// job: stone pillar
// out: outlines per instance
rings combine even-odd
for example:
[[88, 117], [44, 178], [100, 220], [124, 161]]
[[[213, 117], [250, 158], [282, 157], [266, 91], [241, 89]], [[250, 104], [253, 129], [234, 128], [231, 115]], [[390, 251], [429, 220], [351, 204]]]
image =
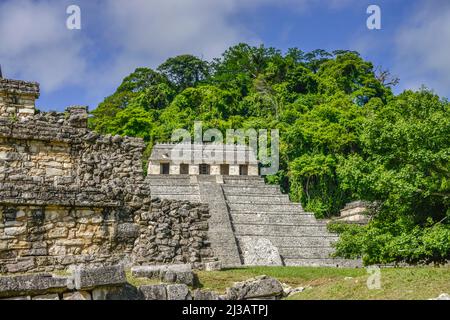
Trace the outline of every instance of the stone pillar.
[[230, 165], [229, 170], [229, 175], [232, 176], [239, 176], [240, 174], [240, 166], [238, 165]]
[[180, 165], [171, 164], [170, 167], [170, 175], [180, 175]]
[[189, 168], [189, 174], [192, 175], [199, 175], [199, 165], [191, 164]]
[[16, 80], [4, 79], [0, 79], [0, 117], [16, 117], [20, 119], [31, 117], [35, 114], [35, 101], [39, 96], [39, 84], [32, 82], [28, 82]]
[[259, 174], [259, 170], [258, 165], [249, 165], [248, 168], [248, 175], [251, 176], [258, 176]]
[[220, 167], [221, 169], [220, 165], [211, 165], [210, 170], [210, 175], [219, 175], [221, 174]]
[[148, 174], [151, 175], [159, 175], [160, 173], [160, 164], [158, 163], [150, 162], [148, 168]]

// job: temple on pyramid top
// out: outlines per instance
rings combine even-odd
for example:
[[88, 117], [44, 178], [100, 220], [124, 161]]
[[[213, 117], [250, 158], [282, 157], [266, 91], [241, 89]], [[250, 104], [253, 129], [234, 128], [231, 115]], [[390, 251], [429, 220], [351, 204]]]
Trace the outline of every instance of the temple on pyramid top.
[[201, 175], [244, 176], [259, 176], [259, 164], [254, 151], [249, 146], [239, 145], [217, 144], [178, 144], [162, 143], [154, 146], [150, 157], [148, 171], [149, 175]]

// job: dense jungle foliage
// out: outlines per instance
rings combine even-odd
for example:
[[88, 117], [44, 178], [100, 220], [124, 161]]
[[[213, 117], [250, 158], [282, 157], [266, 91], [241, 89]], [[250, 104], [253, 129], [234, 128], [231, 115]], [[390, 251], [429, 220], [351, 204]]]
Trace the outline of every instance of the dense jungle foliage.
[[394, 95], [391, 88], [399, 81], [385, 71], [364, 60], [357, 52], [340, 50], [330, 53], [323, 50], [304, 52], [295, 48], [283, 53], [277, 49], [239, 44], [228, 49], [221, 57], [209, 62], [190, 55], [183, 55], [171, 58], [156, 69], [140, 68], [125, 78], [114, 94], [106, 98], [92, 113], [90, 124], [93, 129], [101, 133], [142, 137], [148, 144], [147, 155], [155, 142], [170, 141], [172, 131], [179, 128], [192, 129], [195, 120], [203, 121], [204, 128], [232, 129], [247, 128], [280, 130], [280, 169], [277, 175], [265, 177], [269, 183], [280, 184], [283, 190], [289, 193], [292, 200], [301, 202], [306, 210], [314, 212], [318, 218], [328, 218], [337, 214], [346, 203], [358, 199], [370, 201], [377, 204], [368, 226], [332, 226], [333, 230], [342, 233], [337, 248], [337, 254], [345, 257], [363, 257], [364, 263], [411, 262], [441, 262], [450, 258], [450, 103], [426, 88]]

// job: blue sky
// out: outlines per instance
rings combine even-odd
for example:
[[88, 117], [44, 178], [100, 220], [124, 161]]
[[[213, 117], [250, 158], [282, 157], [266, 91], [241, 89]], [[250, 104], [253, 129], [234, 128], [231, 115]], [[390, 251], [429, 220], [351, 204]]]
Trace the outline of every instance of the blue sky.
[[[349, 49], [358, 51], [368, 60], [389, 70], [402, 80], [395, 92], [408, 88], [416, 89], [424, 84], [443, 96], [450, 97], [450, 0], [391, 0], [387, 1], [343, 0], [104, 0], [0, 0], [0, 60], [4, 75], [10, 78], [32, 80], [41, 83], [41, 97], [36, 105], [43, 110], [61, 110], [70, 105], [88, 105], [91, 110], [117, 87], [123, 78], [137, 67], [143, 66], [155, 68], [167, 58], [175, 55], [189, 53], [208, 59], [219, 56], [229, 46], [243, 42], [257, 45], [261, 43], [284, 50], [291, 47], [297, 47], [306, 51], [319, 48], [328, 50]], [[73, 3], [81, 8], [82, 30], [68, 30], [66, 26], [66, 8]], [[367, 15], [366, 10], [371, 3], [381, 7], [382, 30], [368, 30], [366, 26]]]

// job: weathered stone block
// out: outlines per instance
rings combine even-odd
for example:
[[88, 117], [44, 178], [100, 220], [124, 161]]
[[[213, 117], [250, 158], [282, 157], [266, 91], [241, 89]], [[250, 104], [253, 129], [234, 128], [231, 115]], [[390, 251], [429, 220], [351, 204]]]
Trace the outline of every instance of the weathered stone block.
[[133, 276], [137, 277], [155, 279], [159, 279], [165, 282], [172, 283], [176, 282], [181, 283], [192, 286], [194, 283], [194, 274], [192, 271], [191, 265], [187, 264], [180, 264], [178, 265], [166, 265], [144, 266], [136, 266], [131, 269]]
[[131, 272], [134, 277], [143, 278], [150, 278], [148, 279], [155, 278], [159, 278], [160, 276], [161, 266], [157, 265], [150, 265], [148, 266], [135, 266], [131, 268]]
[[18, 236], [26, 233], [26, 227], [8, 227], [4, 229], [4, 234], [7, 236]]
[[118, 225], [116, 237], [120, 239], [134, 239], [138, 237], [140, 233], [140, 230], [138, 225], [133, 223], [123, 223]]
[[222, 263], [219, 261], [216, 261], [212, 262], [208, 262], [204, 264], [205, 271], [220, 271], [222, 268]]
[[[34, 98], [28, 98], [18, 94], [21, 106], [0, 106], [0, 194], [0, 198], [11, 204], [0, 207], [0, 272], [13, 273], [49, 271], [75, 265], [97, 265], [126, 261], [134, 261], [154, 263], [195, 261], [200, 263], [203, 256], [202, 249], [209, 246], [201, 229], [207, 226], [198, 205], [169, 200], [163, 201], [152, 201], [149, 184], [143, 176], [140, 161], [145, 145], [141, 139], [122, 137], [101, 136], [88, 130], [85, 125], [88, 113], [82, 108], [70, 108], [66, 113], [44, 112], [32, 116]], [[30, 113], [30, 118], [25, 122], [1, 117], [6, 109], [17, 115], [17, 112]], [[191, 283], [192, 275], [170, 271], [165, 274], [167, 278], [178, 279], [182, 282]], [[7, 96], [0, 92], [0, 99]], [[8, 80], [0, 79], [1, 85]], [[145, 221], [140, 220], [141, 215]]]
[[126, 284], [121, 286], [111, 287], [107, 287], [97, 288], [92, 291], [92, 300], [113, 300], [115, 301], [120, 300], [142, 300], [142, 295], [140, 291], [136, 288], [130, 285]]
[[235, 283], [233, 287], [227, 289], [227, 300], [243, 300], [264, 298], [268, 298], [273, 297], [278, 298], [282, 297], [284, 292], [281, 283], [276, 279], [265, 276], [262, 276], [242, 282]]
[[48, 237], [49, 239], [62, 238], [66, 238], [68, 234], [68, 229], [65, 227], [58, 227], [60, 228], [55, 228], [50, 230], [48, 233]]
[[168, 285], [167, 288], [167, 296], [168, 300], [192, 300], [192, 299], [188, 286], [184, 284], [174, 284], [172, 285]]
[[161, 284], [159, 285], [148, 285], [139, 287], [139, 291], [140, 291], [145, 301], [146, 300], [167, 300], [167, 292], [166, 285]]
[[14, 263], [10, 263], [6, 264], [6, 269], [8, 273], [21, 273], [26, 272], [34, 268], [35, 264], [34, 259], [32, 258], [24, 258], [26, 259], [21, 259]]
[[46, 169], [46, 176], [51, 177], [59, 176], [63, 176], [64, 174], [64, 170], [56, 168], [49, 167], [47, 168]]
[[205, 290], [207, 291], [200, 290], [198, 289], [193, 292], [193, 300], [200, 300], [204, 301], [213, 300], [218, 300], [219, 298], [218, 294], [216, 292]]
[[282, 260], [277, 247], [275, 247], [269, 239], [263, 238], [245, 237], [241, 239], [242, 254], [244, 261], [244, 265], [255, 266], [282, 266], [283, 264]]
[[30, 275], [24, 275], [4, 277], [0, 277], [0, 297], [10, 297], [26, 295], [34, 295], [54, 293], [60, 293], [66, 291], [71, 285], [71, 279], [66, 277], [57, 277], [50, 274], [34, 274]]
[[115, 286], [125, 284], [127, 281], [125, 271], [122, 265], [118, 265], [116, 266], [110, 266], [97, 268], [81, 267], [75, 268], [74, 273], [73, 271], [74, 277], [75, 288], [78, 290], [83, 290], [92, 289], [96, 287], [105, 286]]
[[191, 271], [187, 271], [189, 272], [179, 272], [175, 273], [176, 277], [175, 283], [176, 282], [184, 284], [191, 286], [193, 286], [195, 281], [194, 273]]

